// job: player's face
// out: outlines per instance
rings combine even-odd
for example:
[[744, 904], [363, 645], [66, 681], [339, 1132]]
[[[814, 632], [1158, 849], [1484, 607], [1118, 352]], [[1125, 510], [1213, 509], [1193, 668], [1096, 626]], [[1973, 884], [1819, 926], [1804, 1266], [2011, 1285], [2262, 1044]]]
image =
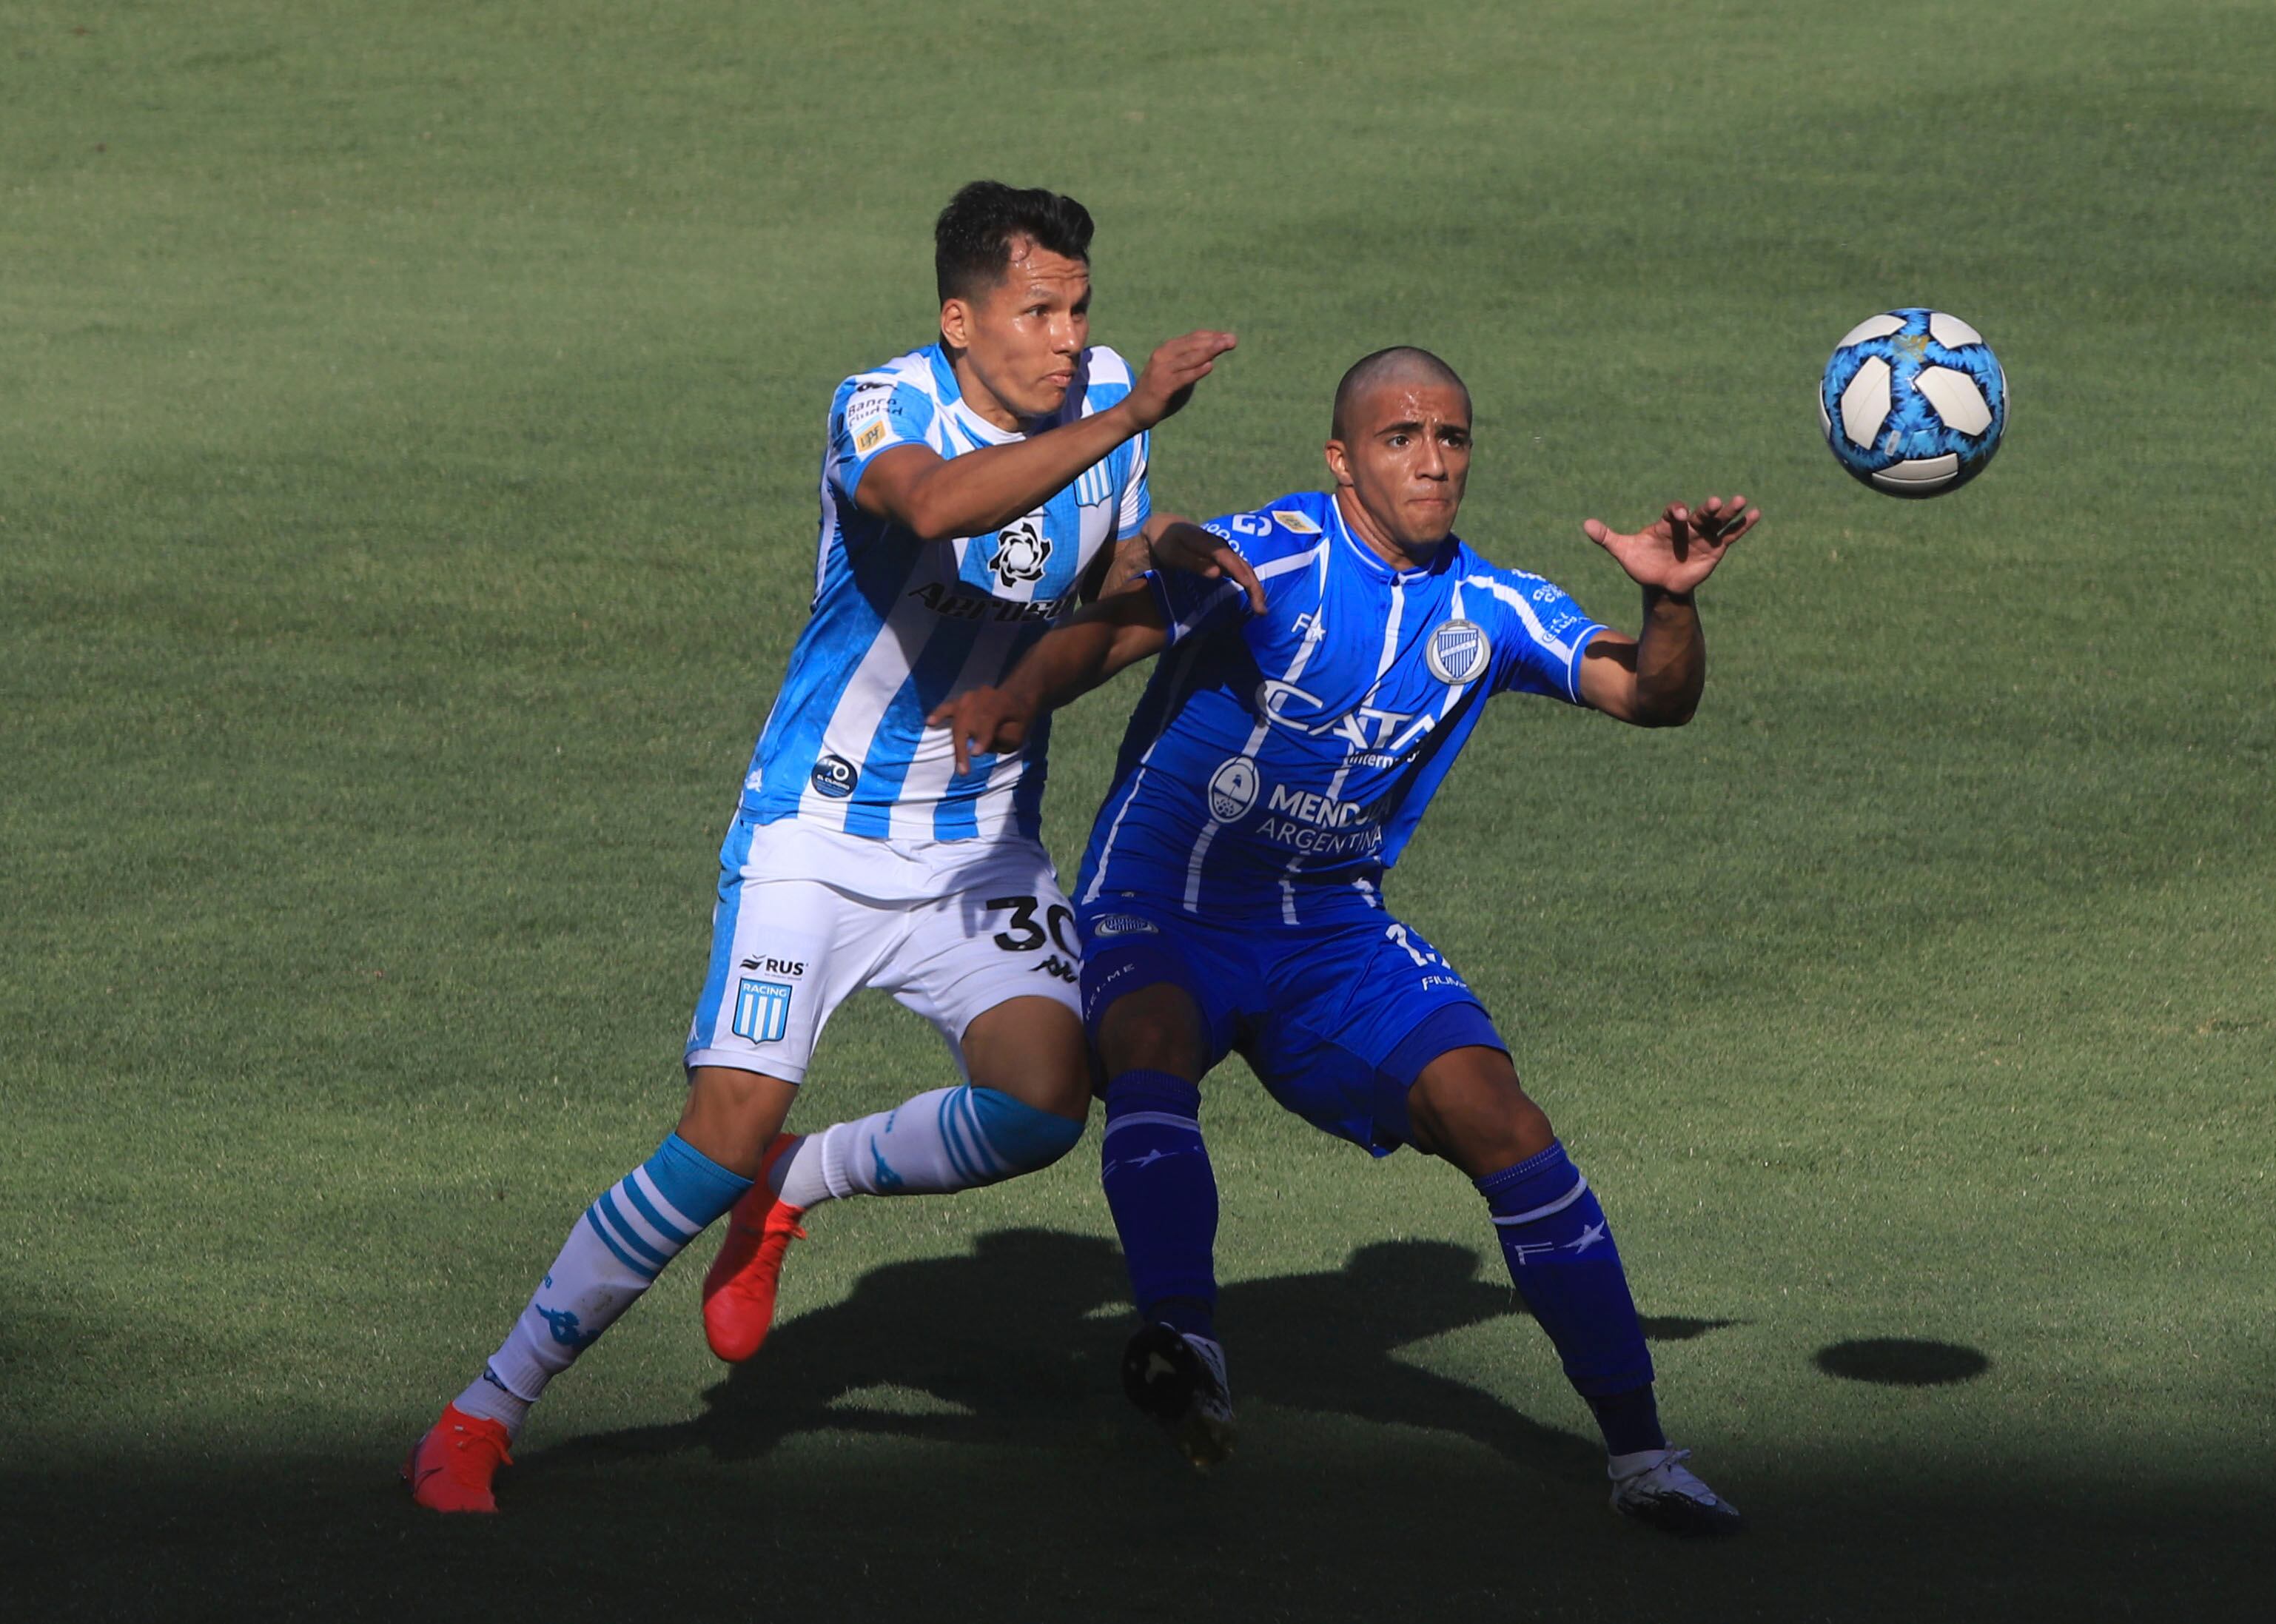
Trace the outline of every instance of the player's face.
[[970, 298], [952, 298], [942, 306], [942, 330], [945, 339], [960, 353], [959, 369], [969, 405], [1002, 428], [1018, 428], [1018, 420], [1047, 416], [1059, 410], [1074, 376], [1079, 357], [1088, 343], [1088, 314], [1091, 292], [1088, 264], [1020, 239], [1013, 244], [1011, 262], [1004, 280]]
[[1348, 489], [1383, 538], [1403, 550], [1428, 550], [1451, 534], [1464, 493], [1471, 452], [1470, 408], [1464, 391], [1453, 384], [1393, 382], [1384, 383], [1358, 400], [1349, 414], [1346, 437], [1328, 443], [1327, 459], [1339, 486]]

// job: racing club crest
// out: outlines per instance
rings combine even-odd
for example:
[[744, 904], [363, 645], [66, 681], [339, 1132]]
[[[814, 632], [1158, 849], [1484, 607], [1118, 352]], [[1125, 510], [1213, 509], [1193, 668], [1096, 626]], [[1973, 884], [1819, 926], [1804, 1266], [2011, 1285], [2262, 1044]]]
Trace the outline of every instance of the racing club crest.
[[1454, 619], [1439, 626], [1430, 633], [1425, 647], [1425, 662], [1433, 677], [1453, 687], [1461, 687], [1476, 679], [1486, 670], [1491, 656], [1491, 641], [1481, 627], [1467, 619]]

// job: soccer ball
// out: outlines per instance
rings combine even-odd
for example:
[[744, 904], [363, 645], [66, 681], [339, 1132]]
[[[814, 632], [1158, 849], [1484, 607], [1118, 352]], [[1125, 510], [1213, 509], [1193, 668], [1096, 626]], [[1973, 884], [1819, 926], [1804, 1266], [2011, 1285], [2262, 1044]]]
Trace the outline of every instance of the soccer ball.
[[1823, 374], [1818, 407], [1827, 444], [1844, 470], [1878, 491], [1919, 499], [1956, 489], [1983, 470], [1997, 452], [2007, 419], [2007, 389], [1998, 360], [1976, 328], [1947, 313], [1909, 307], [1878, 315], [1859, 324], [1840, 340]]

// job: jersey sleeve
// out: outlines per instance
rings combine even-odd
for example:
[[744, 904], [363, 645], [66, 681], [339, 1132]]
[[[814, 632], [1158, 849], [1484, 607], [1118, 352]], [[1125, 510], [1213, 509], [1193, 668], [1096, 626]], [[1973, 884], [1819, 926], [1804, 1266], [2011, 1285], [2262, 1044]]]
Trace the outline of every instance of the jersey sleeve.
[[[1172, 647], [1195, 635], [1240, 623], [1250, 613], [1245, 588], [1229, 578], [1210, 579], [1187, 571], [1155, 569], [1143, 578], [1164, 611]], [[1245, 560], [1250, 556], [1225, 518], [1204, 523], [1201, 527], [1232, 546]]]
[[1602, 628], [1561, 588], [1542, 577], [1506, 571], [1484, 583], [1496, 610], [1494, 691], [1538, 694], [1559, 698], [1576, 705], [1582, 703], [1579, 679], [1582, 656], [1589, 640]]
[[1118, 540], [1127, 539], [1141, 530], [1152, 512], [1148, 476], [1150, 449], [1150, 430], [1142, 431], [1129, 444], [1129, 467], [1120, 491], [1116, 536]]
[[926, 437], [935, 410], [933, 402], [914, 384], [887, 377], [854, 377], [842, 385], [831, 406], [828, 460], [830, 482], [850, 500], [869, 465], [883, 452], [904, 444], [929, 444]]

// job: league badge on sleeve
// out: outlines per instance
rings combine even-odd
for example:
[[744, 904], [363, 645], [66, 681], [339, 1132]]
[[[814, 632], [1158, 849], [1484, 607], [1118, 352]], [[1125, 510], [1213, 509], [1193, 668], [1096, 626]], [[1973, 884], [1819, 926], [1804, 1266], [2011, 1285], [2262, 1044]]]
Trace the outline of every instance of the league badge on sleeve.
[[1485, 671], [1491, 658], [1491, 642], [1481, 626], [1464, 619], [1455, 619], [1434, 628], [1426, 643], [1425, 662], [1432, 676], [1451, 686], [1462, 687], [1475, 680]]

